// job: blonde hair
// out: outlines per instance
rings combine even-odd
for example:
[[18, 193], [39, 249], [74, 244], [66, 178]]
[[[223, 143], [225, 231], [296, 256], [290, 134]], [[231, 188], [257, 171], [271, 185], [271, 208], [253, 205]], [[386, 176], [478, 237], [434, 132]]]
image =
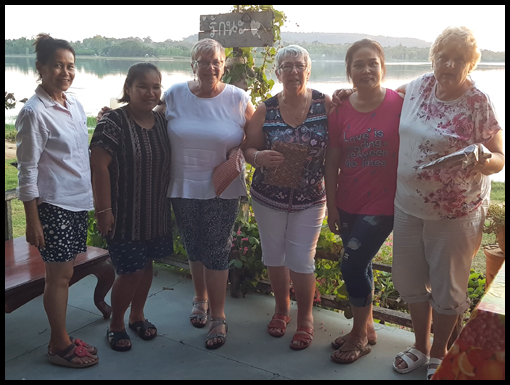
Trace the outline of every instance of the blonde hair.
[[458, 47], [465, 55], [464, 59], [469, 66], [468, 73], [472, 72], [480, 61], [481, 57], [481, 53], [478, 47], [477, 41], [472, 30], [463, 26], [449, 26], [438, 36], [430, 49], [429, 58], [434, 64], [437, 55], [441, 50], [453, 47]]

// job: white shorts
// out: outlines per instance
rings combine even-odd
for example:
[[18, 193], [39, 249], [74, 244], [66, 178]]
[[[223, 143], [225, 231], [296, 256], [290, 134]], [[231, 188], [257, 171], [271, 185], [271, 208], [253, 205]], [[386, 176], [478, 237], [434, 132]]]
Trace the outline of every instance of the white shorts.
[[252, 207], [257, 221], [261, 243], [262, 253], [262, 261], [267, 266], [286, 266], [292, 271], [305, 274], [314, 273], [315, 269], [315, 256], [317, 244], [322, 224], [325, 214], [325, 204], [293, 213], [289, 213], [278, 211], [262, 205], [252, 200]]
[[424, 220], [405, 213], [396, 206], [394, 219], [392, 276], [395, 288], [406, 302], [411, 303], [430, 301], [432, 308], [440, 314], [453, 315], [462, 313], [468, 309], [470, 303], [467, 294], [469, 276], [472, 260], [480, 246], [487, 205], [483, 205], [473, 212], [464, 217], [456, 219], [434, 220]]

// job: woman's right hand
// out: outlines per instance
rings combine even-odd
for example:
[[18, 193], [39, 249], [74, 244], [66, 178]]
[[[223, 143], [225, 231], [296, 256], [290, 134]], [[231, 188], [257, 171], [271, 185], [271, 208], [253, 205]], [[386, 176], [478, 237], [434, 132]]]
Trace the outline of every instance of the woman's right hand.
[[105, 113], [111, 110], [111, 108], [106, 106], [104, 106], [99, 112], [96, 119], [98, 120], [96, 121], [99, 121]]
[[348, 97], [354, 93], [354, 89], [350, 88], [351, 89], [341, 89], [335, 90], [332, 96], [332, 105], [331, 110], [332, 110], [337, 107], [342, 105], [342, 99], [344, 99]]
[[336, 207], [333, 207], [335, 208], [328, 209], [327, 218], [328, 226], [330, 230], [332, 233], [340, 235], [340, 216]]
[[105, 237], [112, 231], [114, 222], [114, 217], [112, 211], [113, 210], [109, 210], [102, 212], [103, 213], [96, 214], [97, 224], [99, 232]]
[[259, 166], [269, 168], [274, 168], [283, 162], [285, 158], [282, 153], [272, 150], [263, 150], [257, 152], [256, 163]]

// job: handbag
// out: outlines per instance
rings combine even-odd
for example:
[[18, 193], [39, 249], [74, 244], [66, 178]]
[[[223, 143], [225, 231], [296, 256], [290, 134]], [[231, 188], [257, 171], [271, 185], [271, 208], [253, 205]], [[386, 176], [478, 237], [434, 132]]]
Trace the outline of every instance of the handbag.
[[285, 160], [274, 169], [266, 169], [264, 173], [265, 174], [264, 183], [279, 187], [296, 188], [301, 180], [304, 172], [304, 167], [308, 154], [308, 147], [302, 144], [281, 142], [274, 142], [270, 149], [280, 152], [284, 155]]
[[239, 176], [241, 172], [244, 168], [244, 158], [242, 150], [238, 149], [235, 153], [230, 156], [226, 161], [216, 167], [213, 171], [213, 183], [216, 196], [220, 196], [229, 185]]

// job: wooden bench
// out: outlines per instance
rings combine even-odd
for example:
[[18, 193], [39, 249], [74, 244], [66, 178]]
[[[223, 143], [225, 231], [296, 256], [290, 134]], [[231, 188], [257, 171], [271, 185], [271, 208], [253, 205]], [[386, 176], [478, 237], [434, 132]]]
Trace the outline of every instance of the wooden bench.
[[[24, 237], [5, 240], [5, 313], [10, 313], [44, 292], [45, 280], [45, 266], [38, 249], [28, 243]], [[79, 254], [75, 261], [74, 274], [70, 282], [70, 286], [90, 274], [96, 275], [98, 281], [93, 295], [94, 303], [105, 319], [109, 319], [111, 314], [111, 308], [105, 301], [105, 296], [111, 288], [115, 279], [115, 271], [109, 260], [108, 251], [97, 247], [87, 246], [87, 252]]]

